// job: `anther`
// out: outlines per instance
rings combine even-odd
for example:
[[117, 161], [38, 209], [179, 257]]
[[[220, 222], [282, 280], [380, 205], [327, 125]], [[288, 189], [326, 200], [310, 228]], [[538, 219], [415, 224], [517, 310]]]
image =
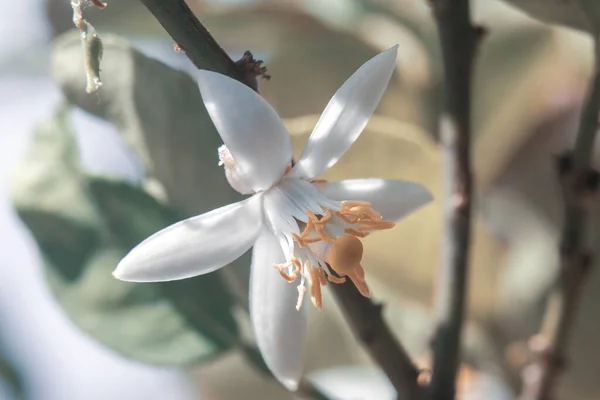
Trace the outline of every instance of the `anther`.
[[305, 264], [305, 270], [308, 270], [309, 274], [309, 283], [311, 299], [312, 303], [321, 311], [322, 305], [321, 283], [318, 275], [317, 268], [311, 268], [309, 264]]
[[342, 284], [346, 282], [346, 278], [344, 277], [337, 277], [331, 274], [327, 276], [328, 281], [329, 281], [336, 284]]
[[295, 309], [299, 311], [301, 309], [305, 293], [306, 293], [306, 289], [304, 285], [305, 284], [300, 284], [297, 288], [299, 294], [297, 304]]

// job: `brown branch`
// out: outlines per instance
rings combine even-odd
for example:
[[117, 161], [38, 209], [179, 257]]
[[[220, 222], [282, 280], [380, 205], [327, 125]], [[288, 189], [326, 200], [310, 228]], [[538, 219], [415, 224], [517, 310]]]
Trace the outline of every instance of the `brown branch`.
[[549, 301], [545, 322], [541, 333], [535, 336], [532, 342], [537, 344], [538, 356], [534, 363], [525, 368], [523, 372], [523, 389], [519, 399], [524, 400], [549, 400], [566, 365], [566, 355], [576, 320], [576, 315], [579, 304], [583, 286], [594, 261], [592, 251], [586, 243], [586, 229], [590, 209], [596, 199], [599, 183], [599, 174], [590, 167], [594, 142], [599, 125], [600, 95], [600, 50], [596, 41], [594, 77], [591, 81], [587, 100], [582, 110], [579, 128], [574, 151], [560, 158], [558, 165], [559, 177], [564, 199], [564, 223], [559, 250], [560, 258], [560, 267], [556, 284]]
[[418, 384], [419, 369], [414, 365], [406, 351], [396, 339], [385, 322], [382, 315], [382, 305], [374, 303], [368, 298], [364, 297], [359, 292], [351, 281], [347, 279], [346, 283], [329, 285], [332, 289], [335, 297], [353, 331], [374, 360], [382, 369], [389, 379], [396, 390], [399, 399], [412, 400], [423, 398], [423, 390]]
[[201, 23], [183, 0], [139, 0], [154, 16], [176, 43], [177, 47], [185, 52], [189, 59], [194, 63], [197, 68], [210, 70], [225, 74], [245, 84], [255, 90], [257, 89], [256, 74], [248, 73], [231, 59], [225, 51], [216, 41], [209, 32]]
[[445, 82], [445, 96], [444, 111], [440, 123], [440, 135], [442, 150], [444, 179], [443, 196], [443, 216], [442, 249], [436, 305], [437, 322], [433, 345], [433, 365], [430, 392], [431, 398], [437, 400], [453, 399], [456, 391], [455, 383], [459, 361], [459, 344], [465, 312], [468, 272], [468, 255], [470, 238], [472, 182], [470, 154], [471, 124], [471, 75], [476, 47], [483, 30], [472, 25], [470, 18], [469, 0], [430, 0], [437, 25], [442, 51]]

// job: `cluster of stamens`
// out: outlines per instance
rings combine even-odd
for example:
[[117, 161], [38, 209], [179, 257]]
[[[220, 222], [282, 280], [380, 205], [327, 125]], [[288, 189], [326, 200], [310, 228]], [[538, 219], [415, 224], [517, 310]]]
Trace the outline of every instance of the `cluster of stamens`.
[[[363, 246], [359, 238], [364, 238], [373, 231], [393, 228], [394, 223], [383, 219], [379, 213], [372, 209], [370, 203], [359, 201], [347, 201], [342, 203], [338, 211], [333, 211], [327, 208], [323, 208], [324, 214], [315, 214], [309, 210], [305, 210], [307, 217], [304, 229], [300, 234], [292, 234], [293, 239], [300, 249], [306, 248], [321, 242], [327, 245], [323, 265], [313, 265], [307, 260], [301, 261], [294, 253], [286, 263], [274, 264], [283, 278], [289, 282], [294, 282], [301, 274], [302, 280], [298, 288], [299, 295], [296, 309], [300, 310], [306, 290], [305, 280], [308, 284], [308, 289], [312, 302], [320, 310], [322, 306], [321, 286], [325, 286], [330, 282], [340, 284], [345, 282], [348, 277], [363, 296], [369, 297], [369, 289], [366, 283], [364, 270], [361, 265]], [[327, 223], [331, 224], [344, 225], [343, 234], [334, 237], [327, 229]], [[339, 217], [338, 221], [331, 221], [334, 216]], [[331, 267], [336, 274], [329, 270], [327, 266]]]

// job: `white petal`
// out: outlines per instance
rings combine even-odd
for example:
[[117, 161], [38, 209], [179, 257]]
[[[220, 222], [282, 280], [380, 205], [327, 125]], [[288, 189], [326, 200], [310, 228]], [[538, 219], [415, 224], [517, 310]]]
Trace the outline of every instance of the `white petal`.
[[245, 85], [224, 75], [203, 70], [198, 72], [198, 82], [205, 106], [223, 141], [231, 153], [247, 184], [255, 191], [266, 190], [282, 177], [292, 157], [289, 135], [279, 117], [270, 105], [259, 95]]
[[298, 293], [295, 284], [286, 282], [272, 265], [276, 263], [281, 263], [285, 261], [280, 245], [275, 236], [265, 230], [254, 245], [253, 254], [250, 287], [250, 307], [252, 323], [258, 346], [268, 367], [282, 384], [290, 390], [295, 390], [298, 385], [302, 372], [306, 332], [306, 306], [299, 311], [295, 309]]
[[219, 208], [199, 216], [193, 217], [170, 226], [154, 234], [134, 248], [119, 264], [113, 274], [117, 279], [135, 282], [147, 282], [166, 281], [187, 278], [211, 272], [235, 260], [251, 247], [258, 237], [262, 223], [262, 197], [257, 195], [246, 200]]
[[328, 182], [321, 190], [324, 195], [334, 200], [342, 201], [345, 200], [357, 200], [372, 202], [372, 208], [383, 216], [385, 220], [397, 221], [412, 212], [431, 201], [433, 198], [429, 191], [423, 186], [417, 183], [397, 180], [388, 180], [371, 178], [369, 179], [362, 179], [346, 180], [338, 182]]
[[339, 159], [350, 147], [358, 137], [364, 128], [379, 102], [393, 73], [398, 45], [381, 53], [365, 63], [340, 87], [328, 104], [317, 123], [301, 155], [292, 172], [293, 176], [308, 178], [314, 178], [336, 163]]

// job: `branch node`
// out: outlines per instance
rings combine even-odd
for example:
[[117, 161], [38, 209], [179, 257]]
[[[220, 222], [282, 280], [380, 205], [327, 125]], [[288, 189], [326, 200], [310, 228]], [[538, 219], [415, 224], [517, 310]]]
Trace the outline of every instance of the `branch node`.
[[580, 177], [580, 183], [582, 190], [590, 193], [591, 194], [597, 192], [600, 186], [600, 173], [592, 169], [588, 169], [583, 171]]
[[476, 25], [474, 28], [476, 42], [480, 42], [482, 40], [488, 35], [489, 31], [487, 28], [481, 25]]
[[568, 151], [556, 156], [555, 162], [559, 177], [562, 178], [570, 174], [573, 169], [574, 165], [573, 158], [573, 153], [570, 151]]
[[256, 60], [251, 52], [247, 50], [243, 54], [242, 58], [235, 62], [238, 67], [248, 76], [252, 78], [260, 77], [266, 80], [270, 80], [271, 76], [267, 72], [267, 67], [262, 65], [264, 60]]

